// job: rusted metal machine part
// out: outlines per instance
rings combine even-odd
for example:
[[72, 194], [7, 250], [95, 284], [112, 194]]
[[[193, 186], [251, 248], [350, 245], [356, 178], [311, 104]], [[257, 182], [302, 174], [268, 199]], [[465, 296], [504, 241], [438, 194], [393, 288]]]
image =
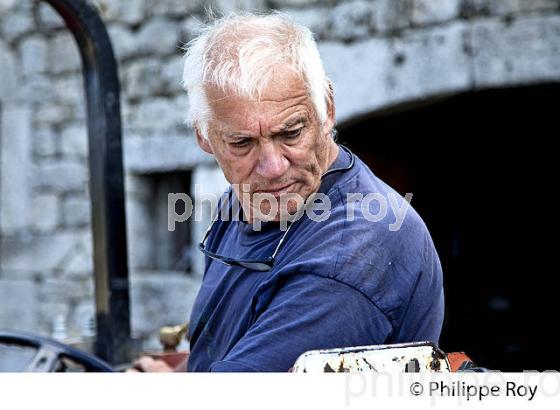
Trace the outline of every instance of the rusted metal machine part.
[[161, 328], [159, 334], [160, 342], [165, 352], [176, 352], [177, 348], [186, 334], [188, 329], [188, 322], [184, 323], [185, 324], [174, 326], [166, 326]]
[[452, 352], [447, 354], [447, 359], [450, 365], [452, 372], [456, 372], [461, 371], [468, 370], [476, 368], [476, 366], [469, 356], [462, 352]]
[[50, 4], [61, 16], [76, 39], [82, 60], [82, 67], [86, 96], [89, 151], [90, 195], [92, 206], [92, 219], [97, 335], [95, 346], [96, 355], [113, 364], [129, 362], [133, 356], [130, 334], [130, 325], [129, 292], [122, 154], [122, 137], [117, 67], [111, 43], [105, 27], [95, 8], [84, 0], [43, 0]]
[[306, 373], [347, 372], [363, 372], [367, 371], [384, 372], [452, 372], [472, 369], [476, 367], [465, 353], [451, 353], [447, 355], [431, 342], [416, 342], [399, 344], [364, 346], [310, 351], [303, 354], [298, 358], [293, 368], [293, 372]]
[[167, 363], [170, 367], [175, 368], [181, 364], [183, 368], [177, 371], [182, 371], [186, 370], [186, 363], [189, 353], [188, 351], [179, 351], [177, 350], [182, 341], [187, 333], [189, 322], [183, 323], [185, 324], [174, 326], [167, 326], [160, 328], [159, 337], [164, 352], [147, 352], [141, 353], [155, 359], [162, 360]]

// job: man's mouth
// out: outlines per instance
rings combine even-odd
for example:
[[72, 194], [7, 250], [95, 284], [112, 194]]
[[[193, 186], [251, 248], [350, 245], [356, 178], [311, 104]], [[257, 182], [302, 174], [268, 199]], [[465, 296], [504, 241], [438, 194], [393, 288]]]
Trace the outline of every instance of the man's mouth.
[[277, 196], [284, 193], [288, 193], [289, 189], [293, 184], [293, 183], [285, 185], [284, 186], [261, 189], [257, 191], [255, 191], [255, 194], [262, 193], [267, 193], [272, 195]]

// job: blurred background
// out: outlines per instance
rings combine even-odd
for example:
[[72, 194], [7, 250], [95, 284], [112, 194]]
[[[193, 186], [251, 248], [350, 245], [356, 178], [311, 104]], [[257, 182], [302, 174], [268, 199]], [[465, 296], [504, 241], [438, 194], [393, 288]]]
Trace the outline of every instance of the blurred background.
[[[197, 147], [192, 130], [183, 125], [187, 101], [181, 86], [182, 46], [195, 35], [210, 6], [217, 14], [240, 10], [281, 10], [314, 31], [328, 75], [334, 81], [339, 139], [369, 164], [373, 171], [403, 194], [412, 192], [412, 204], [427, 223], [441, 258], [445, 277], [446, 317], [440, 345], [446, 351], [464, 350], [481, 366], [499, 370], [560, 369], [553, 328], [557, 322], [555, 250], [558, 228], [554, 202], [556, 153], [553, 143], [558, 131], [560, 84], [560, 0], [387, 0], [355, 1], [283, 0], [199, 1], [189, 0], [93, 0], [107, 26], [119, 65], [126, 191], [126, 203], [131, 292], [132, 334], [148, 348], [155, 346], [158, 327], [186, 321], [200, 283], [203, 265], [196, 248], [208, 221], [180, 223], [174, 232], [167, 231], [167, 193], [180, 191], [194, 196], [194, 184], [203, 183], [205, 191], [221, 192], [225, 182], [214, 161]], [[73, 38], [56, 12], [45, 2], [26, 0], [0, 0], [0, 328], [31, 331], [67, 342], [91, 337], [95, 332], [86, 119], [80, 57]]]

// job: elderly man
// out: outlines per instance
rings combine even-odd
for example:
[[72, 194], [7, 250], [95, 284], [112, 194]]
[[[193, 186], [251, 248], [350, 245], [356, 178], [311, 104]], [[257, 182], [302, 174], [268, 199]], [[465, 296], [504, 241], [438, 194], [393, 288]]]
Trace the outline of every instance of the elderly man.
[[[397, 219], [394, 208], [382, 207], [383, 201], [364, 200], [369, 195], [406, 205], [403, 198], [373, 174], [364, 163], [351, 152], [334, 141], [335, 110], [331, 82], [326, 76], [313, 37], [309, 30], [278, 14], [264, 16], [242, 15], [218, 20], [190, 43], [186, 55], [183, 81], [189, 96], [189, 119], [201, 148], [214, 156], [232, 188], [222, 199], [220, 211], [200, 246], [206, 257], [204, 278], [192, 312], [189, 331], [191, 348], [187, 371], [237, 371], [248, 372], [287, 371], [302, 352], [315, 349], [429, 340], [438, 343], [443, 317], [442, 267], [426, 226], [411, 207], [397, 230], [390, 225]], [[145, 360], [144, 369], [165, 371], [165, 366]], [[307, 200], [322, 193], [321, 212], [314, 208], [317, 202]], [[234, 204], [238, 199], [241, 206], [237, 211]]]

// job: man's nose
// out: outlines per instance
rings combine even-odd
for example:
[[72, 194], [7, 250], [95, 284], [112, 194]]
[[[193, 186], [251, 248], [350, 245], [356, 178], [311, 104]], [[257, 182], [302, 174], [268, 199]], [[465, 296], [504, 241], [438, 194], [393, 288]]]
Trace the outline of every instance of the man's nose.
[[277, 148], [273, 142], [262, 146], [259, 155], [259, 160], [255, 171], [261, 176], [268, 179], [273, 179], [278, 178], [284, 175], [288, 169], [290, 164], [287, 158], [282, 153], [281, 149]]

